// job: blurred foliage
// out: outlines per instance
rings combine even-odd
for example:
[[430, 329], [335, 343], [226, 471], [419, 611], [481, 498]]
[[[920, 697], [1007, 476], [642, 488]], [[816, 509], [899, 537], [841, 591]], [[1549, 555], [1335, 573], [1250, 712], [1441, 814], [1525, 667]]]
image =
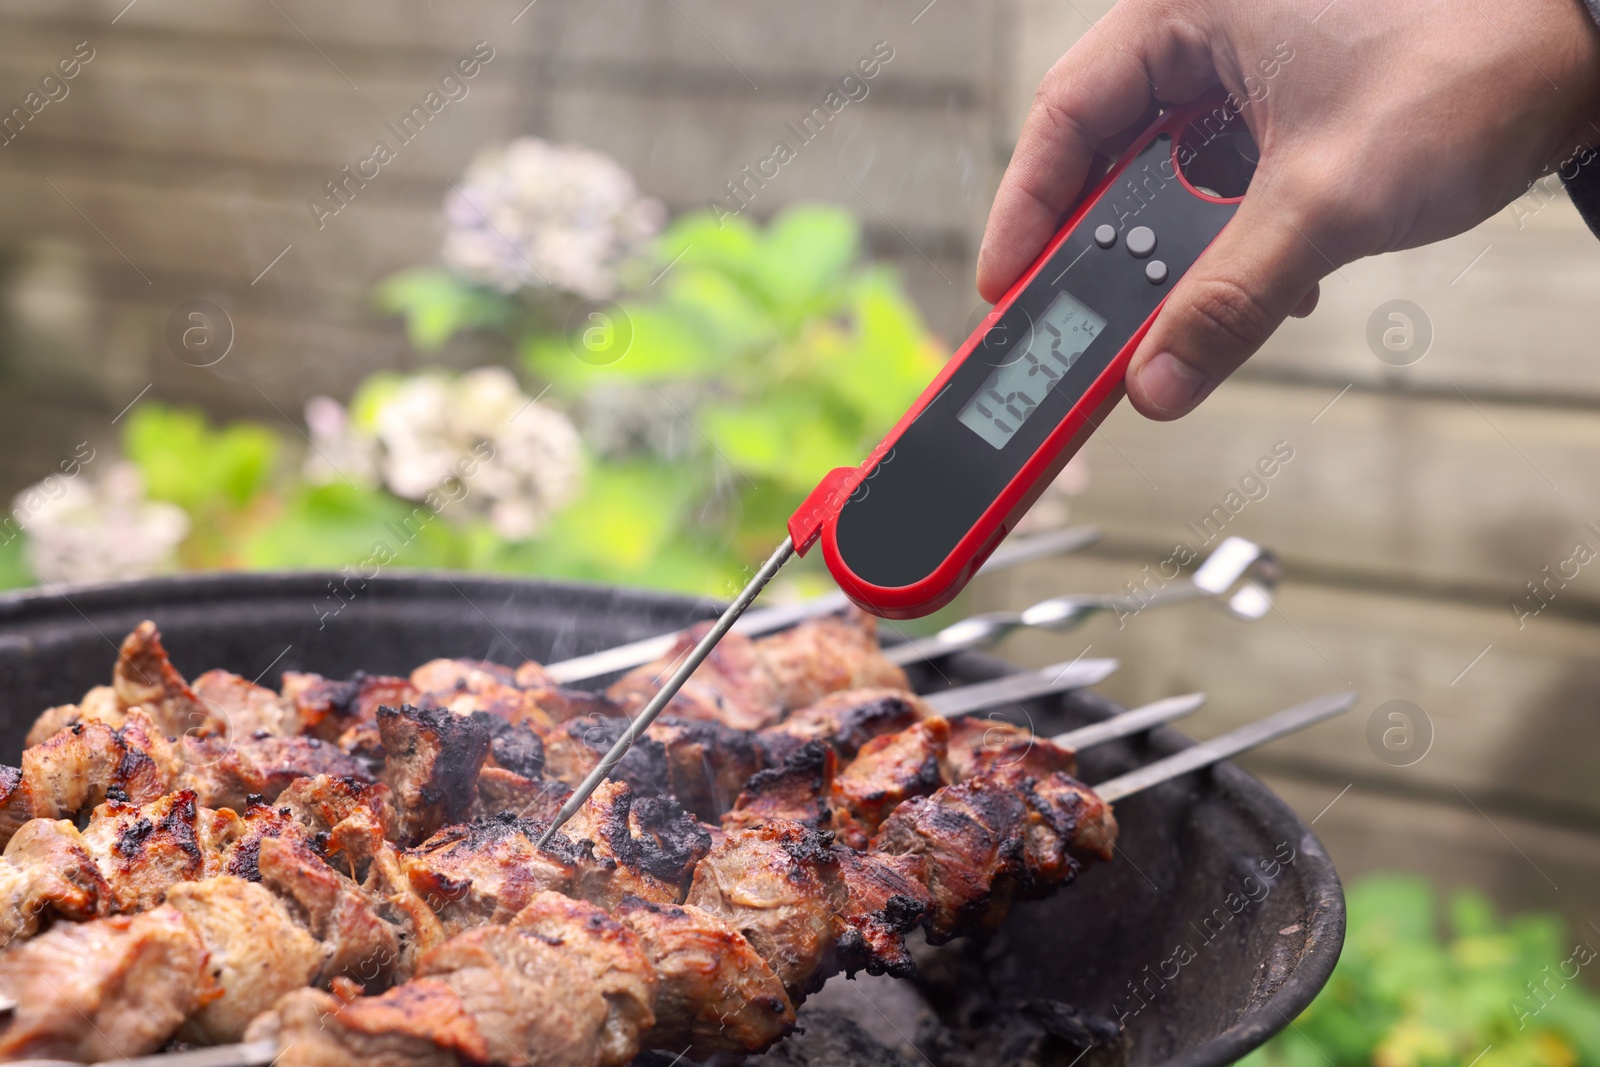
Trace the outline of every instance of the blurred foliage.
[[[697, 212], [680, 217], [657, 238], [648, 257], [620, 272], [624, 291], [615, 302], [579, 304], [575, 296], [546, 290], [503, 293], [427, 268], [387, 279], [375, 293], [380, 306], [402, 315], [413, 344], [428, 352], [467, 332], [501, 350], [523, 373], [523, 391], [573, 415], [585, 442], [581, 494], [527, 540], [509, 541], [470, 506], [431, 511], [383, 486], [377, 473], [318, 484], [300, 466], [307, 451], [296, 436], [246, 420], [216, 428], [197, 410], [142, 402], [123, 423], [122, 454], [140, 470], [149, 499], [179, 505], [192, 520], [176, 562], [185, 569], [359, 567], [381, 542], [393, 549], [393, 565], [412, 568], [457, 568], [570, 577], [731, 596], [782, 538], [787, 517], [830, 467], [858, 464], [938, 370], [943, 356], [892, 270], [863, 262], [861, 228], [850, 214], [830, 206], [801, 206], [783, 212], [766, 226]], [[364, 382], [347, 406], [347, 425], [367, 435], [407, 378], [381, 373]], [[30, 584], [20, 539], [0, 550], [0, 583]]]
[[180, 549], [180, 563], [189, 568], [208, 569], [248, 565], [240, 549], [252, 526], [258, 525], [272, 505], [269, 490], [285, 445], [276, 432], [253, 422], [239, 422], [213, 430], [200, 410], [149, 403], [132, 410], [122, 436], [123, 455], [140, 469], [149, 498], [178, 505], [191, 516], [191, 532]]
[[1425, 880], [1409, 876], [1381, 875], [1360, 880], [1348, 893], [1349, 927], [1343, 953], [1327, 986], [1295, 1023], [1240, 1063], [1249, 1067], [1517, 1067], [1600, 1067], [1600, 1000], [1584, 983], [1594, 983], [1600, 937], [1570, 939], [1560, 917], [1534, 912], [1499, 922], [1490, 903], [1477, 892], [1457, 892], [1447, 900], [1441, 925], [1439, 896]]
[[496, 555], [488, 567], [724, 594], [737, 590], [748, 566], [764, 558], [782, 537], [786, 518], [830, 467], [857, 464], [939, 369], [942, 355], [891, 270], [861, 263], [861, 227], [848, 213], [828, 206], [801, 206], [781, 213], [765, 229], [738, 217], [719, 221], [704, 211], [679, 217], [657, 241], [641, 292], [604, 305], [583, 305], [567, 333], [521, 328], [538, 317], [521, 298], [475, 289], [438, 272], [412, 272], [386, 282], [379, 300], [403, 314], [417, 344], [435, 347], [461, 331], [487, 326], [506, 332], [534, 383], [579, 413], [610, 397], [630, 398], [659, 433], [687, 443], [669, 451], [648, 444], [608, 449], [589, 465], [585, 494], [533, 542]]

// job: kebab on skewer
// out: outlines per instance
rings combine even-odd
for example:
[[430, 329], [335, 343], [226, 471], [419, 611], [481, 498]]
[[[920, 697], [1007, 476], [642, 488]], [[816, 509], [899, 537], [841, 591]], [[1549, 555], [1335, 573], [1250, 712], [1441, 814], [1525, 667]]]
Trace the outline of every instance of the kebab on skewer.
[[[194, 798], [190, 794], [189, 797], [176, 797], [176, 806], [171, 799], [165, 807], [169, 809], [163, 813], [158, 813], [162, 818], [162, 826], [169, 830], [173, 822], [173, 811], [170, 810], [175, 806], [181, 811], [189, 811], [190, 815], [195, 812]], [[131, 712], [126, 715], [123, 722], [122, 735], [126, 736], [128, 725], [127, 717], [133, 718], [133, 725], [138, 728], [139, 724], [139, 712]], [[71, 728], [67, 729], [67, 733], [72, 734], [75, 740], [82, 736], [84, 728], [83, 723], [74, 723], [75, 728]], [[150, 824], [149, 813], [138, 813], [138, 817], [136, 817], [136, 825], [141, 824]], [[108, 733], [115, 733], [115, 731], [111, 731], [104, 721], [91, 721], [90, 726], [97, 726]], [[158, 894], [160, 883], [158, 879], [143, 888], [146, 889], [146, 896], [149, 896], [150, 889], [155, 889]], [[134, 758], [134, 760], [122, 760], [126, 763], [135, 763], [142, 766], [146, 765], [146, 761], [141, 758]], [[181, 678], [175, 683], [168, 677], [168, 683], [170, 683], [170, 688], [175, 688], [182, 685]], [[275, 843], [269, 846], [270, 853], [277, 853], [279, 843]], [[102, 732], [92, 728], [90, 732], [91, 740], [94, 736], [98, 736]], [[132, 902], [125, 899], [122, 903], [123, 907], [128, 907]], [[121, 806], [123, 801], [117, 800], [111, 802]], [[137, 896], [133, 898], [135, 902], [145, 898]], [[107, 837], [103, 833], [99, 833], [98, 837]], [[134, 728], [134, 734], [139, 734], [139, 730]], [[117, 789], [114, 784], [110, 789]], [[80, 742], [80, 748], [81, 746], [87, 742]], [[195, 873], [193, 872], [178, 872], [181, 873]], [[124, 840], [121, 836], [117, 840]], [[149, 761], [154, 764], [154, 759]]]

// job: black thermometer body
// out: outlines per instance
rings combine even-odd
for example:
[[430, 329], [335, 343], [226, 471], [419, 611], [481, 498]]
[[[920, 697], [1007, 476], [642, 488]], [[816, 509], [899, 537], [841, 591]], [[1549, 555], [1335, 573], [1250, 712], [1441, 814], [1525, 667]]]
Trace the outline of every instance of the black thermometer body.
[[1254, 151], [1236, 105], [1214, 96], [1167, 112], [1146, 130], [1088, 193], [1035, 262], [989, 314], [861, 467], [832, 470], [789, 521], [790, 538], [802, 554], [820, 540], [827, 565], [842, 590], [860, 607], [886, 618], [919, 618], [951, 601], [1123, 395], [1128, 362], [1176, 281], [1191, 267], [1234, 215], [1253, 167]]

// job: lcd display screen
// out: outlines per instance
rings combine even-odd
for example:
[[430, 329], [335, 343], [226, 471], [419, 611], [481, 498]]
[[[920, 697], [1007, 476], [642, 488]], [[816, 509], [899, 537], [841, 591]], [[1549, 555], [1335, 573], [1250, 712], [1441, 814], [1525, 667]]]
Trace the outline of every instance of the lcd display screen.
[[1027, 345], [1016, 359], [995, 369], [959, 413], [958, 420], [994, 448], [1002, 450], [1104, 328], [1107, 321], [1067, 292], [1060, 292], [1036, 322]]

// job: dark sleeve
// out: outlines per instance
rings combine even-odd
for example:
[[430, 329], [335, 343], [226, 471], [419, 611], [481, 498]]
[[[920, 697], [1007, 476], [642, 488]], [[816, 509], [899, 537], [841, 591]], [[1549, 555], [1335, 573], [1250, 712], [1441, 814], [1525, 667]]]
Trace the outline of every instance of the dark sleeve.
[[[1589, 227], [1596, 235], [1600, 237], [1600, 153], [1591, 145], [1586, 153], [1582, 149], [1573, 162], [1579, 165], [1563, 168], [1561, 176], [1570, 198]], [[1600, 0], [1584, 0], [1585, 7], [1600, 25]]]

